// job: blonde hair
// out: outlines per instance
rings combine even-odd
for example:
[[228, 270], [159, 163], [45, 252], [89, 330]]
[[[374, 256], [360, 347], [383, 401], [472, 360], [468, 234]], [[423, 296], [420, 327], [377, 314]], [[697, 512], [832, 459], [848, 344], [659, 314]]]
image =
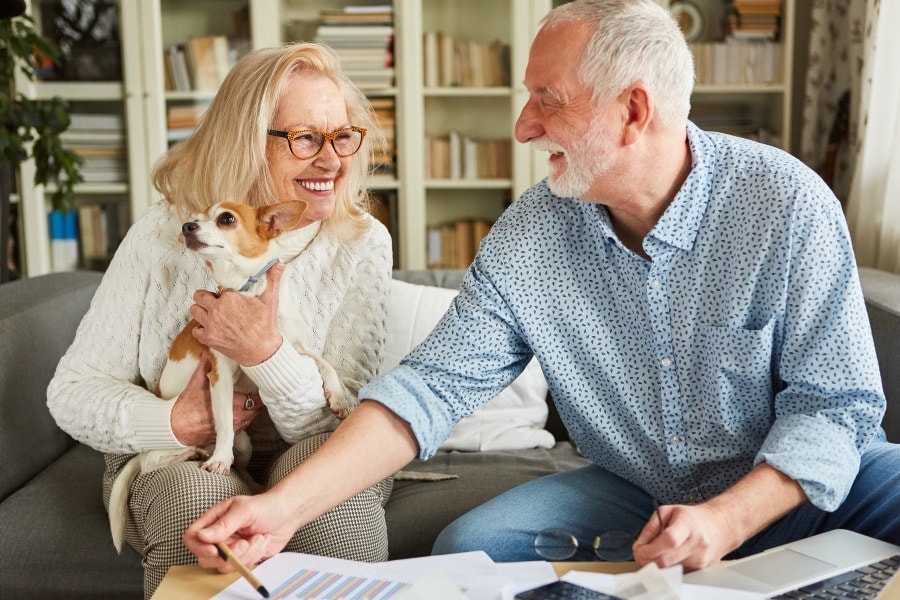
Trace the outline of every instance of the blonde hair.
[[378, 140], [373, 109], [365, 96], [340, 70], [339, 61], [334, 51], [322, 44], [304, 42], [254, 50], [243, 57], [230, 71], [192, 136], [170, 148], [154, 168], [153, 183], [164, 199], [174, 205], [184, 217], [225, 200], [259, 206], [270, 204], [279, 200], [275, 195], [266, 157], [267, 137], [280, 98], [290, 78], [299, 74], [321, 75], [333, 81], [342, 93], [350, 122], [368, 130], [363, 146], [353, 158], [350, 171], [345, 173], [343, 186], [336, 190], [338, 194], [333, 214], [323, 222], [350, 237], [366, 228], [368, 197], [364, 186], [369, 170], [371, 149]]

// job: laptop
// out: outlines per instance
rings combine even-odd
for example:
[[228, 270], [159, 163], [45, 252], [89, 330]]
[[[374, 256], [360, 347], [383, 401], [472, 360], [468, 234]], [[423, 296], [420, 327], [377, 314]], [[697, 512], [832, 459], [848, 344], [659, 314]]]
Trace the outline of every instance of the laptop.
[[[886, 575], [869, 576], [869, 579], [882, 578], [882, 588], [890, 578], [899, 579], [895, 574], [900, 563], [900, 546], [885, 542], [847, 530], [838, 529], [793, 542], [741, 559], [723, 562], [709, 568], [684, 575], [685, 582], [699, 585], [730, 588], [760, 593], [770, 597], [775, 596], [803, 588], [815, 587], [820, 582], [833, 579], [837, 582], [848, 581], [863, 574], [853, 572], [874, 563], [890, 565]], [[858, 597], [879, 597], [877, 592], [872, 595], [862, 595]], [[892, 581], [890, 588], [895, 589]]]

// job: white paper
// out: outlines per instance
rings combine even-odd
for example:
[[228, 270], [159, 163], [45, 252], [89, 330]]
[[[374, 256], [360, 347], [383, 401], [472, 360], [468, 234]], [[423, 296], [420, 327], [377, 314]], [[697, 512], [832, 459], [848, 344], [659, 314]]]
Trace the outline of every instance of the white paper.
[[505, 600], [514, 600], [514, 596], [519, 592], [541, 586], [558, 580], [558, 576], [550, 563], [545, 561], [530, 561], [526, 562], [497, 563], [499, 570], [507, 577], [508, 581], [500, 591], [500, 599]]
[[[696, 585], [681, 582], [680, 587], [680, 600], [766, 600], [764, 595], [747, 591]], [[585, 587], [610, 594], [616, 594], [617, 580], [628, 573], [616, 575], [579, 571], [570, 571], [560, 579]], [[680, 567], [678, 567], [678, 579], [681, 580]], [[661, 569], [662, 573], [669, 569]]]
[[[496, 600], [500, 598], [500, 591], [509, 580], [483, 551], [372, 563], [354, 561], [296, 553], [281, 553], [269, 559], [254, 569], [255, 575], [272, 595], [272, 600], [293, 597], [277, 593], [278, 589], [293, 578], [301, 569], [353, 578], [361, 578], [367, 580], [412, 583], [434, 575], [443, 575], [455, 583], [469, 600]], [[260, 600], [260, 594], [241, 577], [215, 596], [211, 600]]]
[[[409, 588], [389, 590], [391, 600], [419, 600], [424, 590], [431, 590], [427, 600], [439, 599], [456, 600], [460, 593], [468, 600], [513, 600], [515, 593], [558, 580], [550, 563], [543, 561], [511, 563], [494, 563], [486, 553], [479, 551], [465, 553], [370, 563], [295, 553], [280, 553], [254, 569], [254, 573], [272, 595], [272, 600], [297, 598], [277, 591], [300, 571], [307, 570], [350, 578], [411, 584], [414, 592], [409, 592]], [[676, 591], [679, 600], [765, 600], [763, 595], [744, 591], [682, 583], [681, 568], [659, 569], [649, 565], [635, 573], [609, 574], [571, 570], [560, 579], [599, 591], [619, 596], [621, 587], [642, 580], [647, 590], [659, 590], [663, 583]], [[210, 600], [260, 600], [260, 595], [241, 577]], [[655, 599], [664, 596], [644, 596], [634, 600]]]

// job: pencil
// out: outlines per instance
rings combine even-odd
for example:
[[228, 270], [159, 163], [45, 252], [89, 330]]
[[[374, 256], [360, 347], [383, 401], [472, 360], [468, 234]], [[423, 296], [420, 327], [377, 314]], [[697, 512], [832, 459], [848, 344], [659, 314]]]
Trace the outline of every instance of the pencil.
[[242, 576], [265, 598], [270, 598], [269, 592], [247, 566], [234, 555], [229, 547], [224, 543], [217, 543], [216, 546], [218, 550], [220, 557], [227, 562], [231, 563]]

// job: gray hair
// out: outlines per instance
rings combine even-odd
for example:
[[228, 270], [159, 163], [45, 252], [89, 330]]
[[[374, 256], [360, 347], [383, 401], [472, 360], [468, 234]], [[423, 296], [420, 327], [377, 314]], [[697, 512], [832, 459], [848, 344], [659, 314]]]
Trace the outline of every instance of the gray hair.
[[579, 77], [584, 84], [593, 87], [592, 101], [599, 105], [610, 101], [634, 83], [640, 82], [649, 90], [655, 102], [656, 111], [662, 121], [678, 126], [687, 119], [694, 82], [694, 68], [692, 54], [676, 21], [665, 9], [651, 0], [575, 0], [553, 9], [542, 21], [544, 27], [553, 28], [570, 22], [591, 23], [595, 28], [579, 66]]

